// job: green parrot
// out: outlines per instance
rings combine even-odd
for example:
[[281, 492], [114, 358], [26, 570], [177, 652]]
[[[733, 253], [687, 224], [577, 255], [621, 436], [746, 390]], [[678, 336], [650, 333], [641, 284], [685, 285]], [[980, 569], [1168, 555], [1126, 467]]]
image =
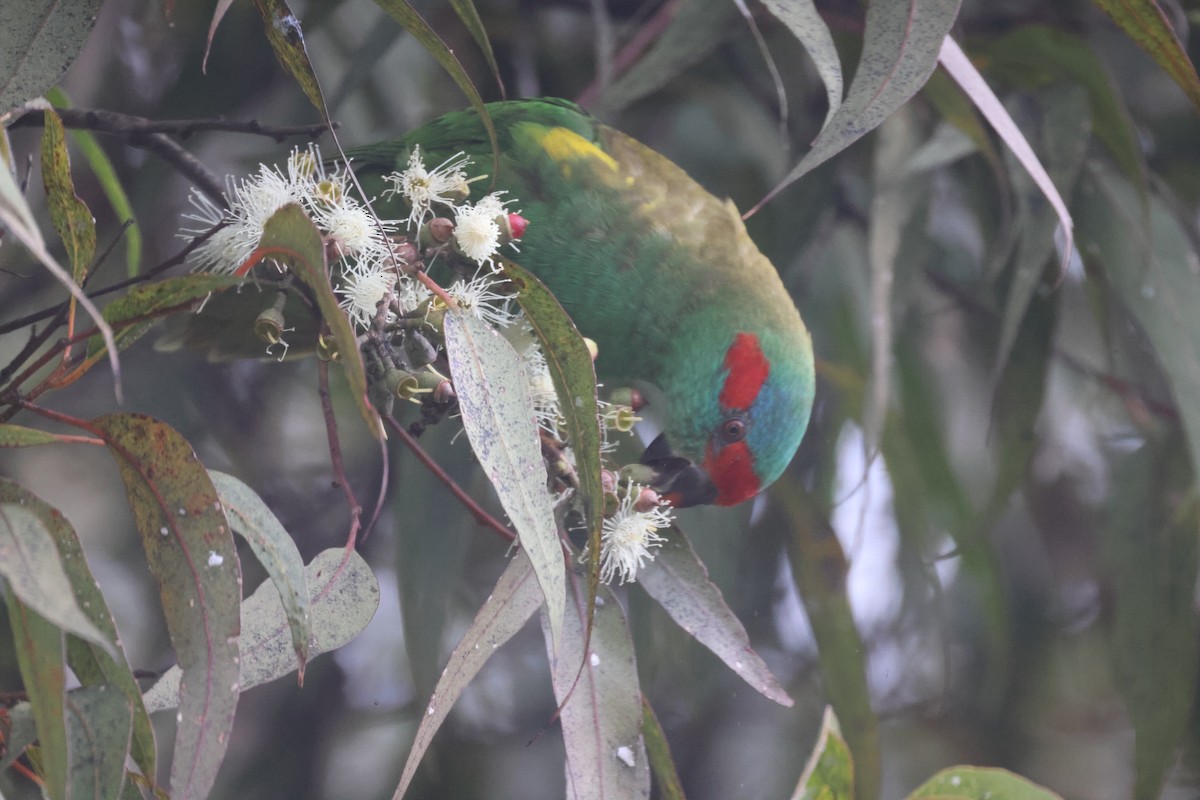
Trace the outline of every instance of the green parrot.
[[417, 145], [426, 164], [437, 164], [461, 152], [473, 159], [467, 175], [488, 174], [528, 221], [513, 259], [544, 281], [583, 333], [598, 344], [598, 379], [644, 382], [658, 388], [667, 408], [664, 430], [640, 459], [657, 474], [653, 486], [676, 507], [706, 504], [732, 505], [748, 500], [776, 480], [794, 456], [809, 421], [815, 387], [811, 337], [775, 269], [751, 241], [733, 203], [715, 198], [664, 156], [600, 122], [569, 101], [532, 99], [487, 104], [499, 138], [500, 160], [494, 177], [492, 145], [475, 110], [447, 114], [397, 140], [351, 151], [352, 166], [381, 216], [403, 219], [405, 214], [382, 199], [383, 175], [403, 168]]

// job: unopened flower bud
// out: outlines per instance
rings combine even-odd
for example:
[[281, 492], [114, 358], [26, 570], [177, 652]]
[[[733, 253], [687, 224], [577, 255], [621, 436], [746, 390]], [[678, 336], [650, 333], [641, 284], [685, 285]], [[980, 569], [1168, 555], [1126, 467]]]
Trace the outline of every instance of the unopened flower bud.
[[427, 338], [417, 331], [409, 331], [405, 333], [403, 346], [405, 355], [413, 368], [418, 368], [431, 363], [437, 356], [437, 350]]
[[439, 245], [449, 242], [453, 234], [455, 225], [452, 220], [442, 217], [435, 217], [420, 229], [419, 236], [419, 244], [424, 247]]
[[643, 487], [640, 492], [633, 505], [634, 510], [644, 513], [653, 510], [663, 503], [662, 499], [656, 491], [647, 487]]
[[638, 389], [631, 387], [621, 387], [612, 391], [609, 395], [608, 399], [613, 405], [620, 406], [628, 406], [635, 414], [647, 406], [647, 402], [644, 396]]
[[392, 254], [399, 268], [403, 272], [410, 272], [415, 271], [420, 267], [421, 261], [420, 254], [415, 244], [405, 239], [392, 243]]
[[598, 357], [598, 346], [595, 341], [587, 337], [583, 337], [584, 342], [593, 361]]
[[511, 212], [504, 217], [504, 227], [510, 239], [522, 239], [528, 225], [528, 220], [523, 217], [519, 213]]
[[602, 491], [606, 494], [615, 494], [617, 487], [618, 478], [617, 474], [609, 470], [602, 469], [601, 473]]
[[643, 464], [629, 464], [622, 467], [618, 472], [620, 483], [626, 483], [631, 481], [640, 485], [648, 485], [653, 483], [658, 476], [654, 468]]

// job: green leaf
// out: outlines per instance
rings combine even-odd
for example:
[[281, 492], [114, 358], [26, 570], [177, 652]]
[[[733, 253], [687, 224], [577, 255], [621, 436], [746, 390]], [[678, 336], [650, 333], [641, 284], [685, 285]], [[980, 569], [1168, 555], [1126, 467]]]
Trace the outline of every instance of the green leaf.
[[63, 439], [60, 435], [9, 423], [0, 424], [0, 448], [23, 447], [57, 443]]
[[183, 348], [199, 352], [211, 361], [227, 361], [246, 358], [263, 359], [279, 359], [279, 347], [271, 347], [255, 333], [254, 327], [257, 317], [275, 302], [280, 292], [285, 294], [283, 314], [287, 331], [285, 337], [288, 347], [282, 355], [285, 360], [311, 355], [317, 347], [320, 321], [304, 299], [299, 286], [287, 287], [265, 276], [251, 282], [242, 281], [240, 290], [216, 292], [204, 302], [201, 310], [185, 315], [176, 315], [168, 320], [164, 334], [155, 341], [155, 349], [161, 352], [173, 352]]
[[472, 0], [450, 0], [451, 5], [480, 48], [499, 87], [503, 96], [504, 86], [500, 75], [500, 71], [485, 27]]
[[183, 674], [183, 689], [171, 774], [171, 795], [178, 800], [207, 796], [226, 751], [239, 694], [240, 566], [229, 525], [212, 482], [187, 441], [170, 426], [144, 415], [119, 413], [103, 416], [93, 422], [115, 457], [151, 572], [158, 583], [167, 628]]
[[[825, 708], [819, 737], [791, 800], [855, 800], [854, 765], [850, 750], [841, 735], [837, 719], [831, 707]], [[876, 795], [863, 794], [864, 798]]]
[[683, 788], [675, 766], [665, 734], [648, 700], [643, 694], [643, 719], [642, 726], [650, 767], [662, 800], [685, 800]]
[[[329, 121], [328, 110], [317, 77], [307, 54], [302, 28], [299, 20], [291, 10], [285, 0], [253, 0], [262, 18], [266, 35], [279, 63], [297, 82], [306, 96], [324, 120]], [[213, 20], [213, 29], [219, 20], [219, 13]]]
[[[1139, 450], [1121, 459], [1113, 475], [1113, 489], [1105, 518], [1103, 555], [1110, 577], [1106, 584], [1111, 587], [1112, 643], [1118, 690], [1123, 698], [1134, 734], [1134, 797], [1143, 800], [1159, 798], [1189, 727], [1194, 700], [1197, 669], [1197, 617], [1194, 607], [1200, 525], [1200, 501], [1188, 494], [1191, 471], [1187, 466], [1185, 450], [1176, 436], [1169, 434], [1160, 442], [1153, 438]], [[1171, 502], [1171, 497], [1184, 497], [1183, 502]]]
[[[326, 550], [316, 556], [306, 568], [306, 580], [310, 594], [312, 629], [309, 651], [311, 657], [340, 648], [360, 633], [371, 620], [379, 604], [379, 590], [377, 582], [369, 567], [358, 553], [338, 547]], [[287, 616], [274, 585], [265, 582], [241, 604], [242, 615], [241, 656], [239, 684], [244, 691], [296, 671], [296, 659]], [[145, 704], [150, 713], [179, 707], [181, 671], [177, 665], [168, 670], [145, 695]]]
[[[1029, 185], [1027, 172], [1010, 168], [1010, 174], [1017, 198], [1017, 218], [1013, 224], [1021, 231], [1003, 316], [1001, 336], [993, 371], [993, 384], [997, 381], [1007, 361], [1018, 334], [1018, 329], [1036, 289], [1042, 280], [1046, 263], [1053, 251], [1054, 222], [1037, 204], [1037, 194]], [[1054, 182], [1068, 194], [1077, 182], [1091, 136], [1091, 122], [1086, 95], [1080, 86], [1053, 86], [1039, 97], [1042, 115], [1039, 140]]]
[[333, 335], [337, 345], [340, 362], [345, 372], [355, 404], [371, 432], [379, 440], [385, 436], [380, 415], [368, 400], [366, 376], [355, 333], [346, 315], [339, 306], [330, 281], [322, 235], [298, 204], [284, 205], [268, 219], [255, 254], [258, 258], [269, 257], [286, 265], [312, 290], [323, 318]]
[[[142, 246], [141, 230], [135, 219], [133, 208], [112, 162], [97, 142], [93, 133], [86, 130], [76, 129], [71, 131], [71, 137], [91, 169], [110, 204], [116, 219], [131, 223], [125, 231], [127, 274], [131, 277], [137, 275], [141, 260]], [[55, 87], [45, 94], [48, 100], [57, 108], [71, 108], [70, 100], [61, 87]]]
[[1153, 345], [1154, 353], [1168, 377], [1187, 437], [1193, 465], [1200, 465], [1200, 326], [1195, 324], [1195, 309], [1200, 307], [1200, 286], [1194, 271], [1200, 259], [1184, 229], [1159, 196], [1149, 197], [1149, 230], [1145, 226], [1138, 194], [1126, 179], [1098, 163], [1088, 163], [1079, 192], [1080, 251], [1086, 262], [1098, 264], [1112, 289], [1137, 320]]
[[803, 175], [841, 151], [876, 127], [914, 95], [925, 83], [937, 64], [942, 43], [957, 17], [960, 0], [878, 0], [868, 4], [862, 53], [846, 98], [835, 114], [828, 120], [809, 151], [782, 181], [759, 203], [759, 207]]
[[1066, 205], [1054, 184], [1037, 158], [1027, 140], [993, 92], [953, 38], [946, 36], [940, 57], [941, 63], [947, 71], [960, 85], [1031, 177], [1048, 201], [1058, 217], [1060, 226], [1065, 238], [1060, 269], [1065, 274], [1073, 247], [1073, 223]]
[[1023, 88], [1040, 88], [1065, 78], [1084, 87], [1087, 91], [1092, 108], [1093, 127], [1097, 137], [1110, 152], [1126, 175], [1138, 181], [1140, 187], [1144, 181], [1144, 170], [1138, 136], [1127, 108], [1101, 61], [1086, 40], [1069, 32], [1041, 25], [1021, 25], [997, 39], [973, 48], [989, 73]]
[[[45, 792], [51, 800], [61, 800], [67, 796], [69, 749], [67, 738], [65, 714], [65, 677], [63, 632], [60, 627], [47, 620], [22, 601], [14, 590], [7, 598], [6, 605], [14, 639], [18, 664], [33, 714], [39, 745], [41, 768], [45, 781]], [[24, 516], [35, 519], [21, 508], [0, 505], [0, 519]], [[7, 554], [0, 554], [0, 564], [7, 560]], [[10, 582], [7, 588], [14, 589]]]
[[1002, 769], [961, 766], [946, 769], [938, 773], [909, 796], [909, 800], [928, 798], [939, 800], [1063, 800], [1059, 795], [1035, 784], [1022, 777]]
[[24, 2], [6, 2], [0, 6], [0, 31], [4, 31], [4, 46], [0, 48], [0, 114], [23, 102], [42, 95], [54, 84], [78, 55], [95, 24], [102, 0], [78, 0], [72, 3], [61, 0], [28, 0]]
[[7, 580], [10, 591], [24, 604], [61, 630], [75, 634], [104, 648], [111, 654], [115, 647], [77, 604], [70, 582], [62, 564], [62, 556], [46, 526], [33, 510], [22, 507], [24, 501], [23, 497], [15, 502], [0, 502], [0, 575]]
[[130, 734], [133, 724], [132, 709], [129, 698], [112, 686], [99, 685], [79, 689], [68, 693], [66, 700], [69, 753], [70, 797], [75, 798], [115, 798], [120, 796], [125, 777], [125, 762], [130, 746]]
[[453, 52], [411, 4], [408, 0], [376, 0], [377, 5], [399, 23], [443, 67], [459, 87], [483, 121], [495, 157], [494, 166], [498, 166], [499, 146], [494, 124], [484, 105], [482, 98], [462, 65]]
[[855, 624], [847, 592], [848, 563], [844, 552], [826, 514], [821, 511], [792, 475], [786, 473], [771, 494], [786, 518], [790, 534], [790, 562], [796, 586], [807, 612], [818, 651], [822, 681], [833, 710], [847, 722], [845, 739], [856, 755], [854, 766], [856, 782], [864, 798], [877, 796], [880, 779], [880, 753], [876, 718], [870, 704], [870, 694], [866, 671], [866, 649]]
[[[47, 250], [44, 240], [20, 188], [16, 182], [11, 164], [0, 163], [0, 223], [22, 244], [92, 317], [109, 347], [109, 359], [113, 371], [117, 400], [121, 399], [119, 362], [111, 328], [104, 320], [99, 310], [78, 284]], [[5, 30], [2, 26], [2, 17], [0, 17], [0, 30]]]
[[[566, 754], [567, 796], [579, 800], [620, 800], [650, 797], [650, 769], [642, 732], [643, 711], [634, 650], [625, 614], [609, 588], [602, 588], [596, 602], [590, 643], [586, 642], [588, 603], [580, 582], [572, 581], [573, 597], [564, 616], [562, 638], [556, 651], [547, 635], [547, 650], [551, 660], [554, 694], [559, 705]], [[549, 633], [546, 614], [542, 613], [543, 632]]]
[[408, 789], [419, 765], [434, 736], [466, 687], [495, 651], [519, 631], [543, 602], [543, 597], [526, 551], [520, 549], [505, 569], [492, 592], [451, 654], [419, 725], [393, 799], [399, 800]]
[[31, 705], [27, 700], [16, 704], [8, 710], [8, 721], [4, 729], [5, 739], [5, 746], [3, 754], [0, 758], [0, 773], [7, 771], [10, 765], [23, 754], [26, 748], [37, 740], [37, 730]]
[[[139, 339], [157, 320], [153, 317], [157, 312], [186, 304], [203, 298], [214, 292], [220, 292], [243, 284], [244, 280], [235, 276], [206, 273], [192, 273], [132, 287], [128, 292], [105, 307], [103, 316], [116, 330], [115, 337], [119, 348], [125, 349]], [[92, 363], [106, 352], [103, 339], [98, 334], [88, 339], [86, 359]], [[122, 324], [140, 318], [147, 318], [132, 324]]]
[[[76, 602], [84, 614], [103, 634], [106, 641], [119, 642], [116, 626], [103, 595], [88, 566], [79, 540], [73, 528], [57, 510], [15, 482], [0, 478], [0, 503], [18, 503], [41, 521], [56, 545]], [[155, 775], [156, 749], [153, 730], [141, 700], [141, 691], [121, 649], [111, 653], [106, 647], [72, 635], [67, 637], [67, 662], [83, 686], [107, 685], [122, 692], [133, 711], [133, 757], [144, 774]]]
[[459, 309], [447, 309], [444, 320], [445, 344], [465, 430], [472, 447], [517, 532], [522, 546], [529, 556], [547, 604], [553, 648], [559, 640], [565, 599], [565, 567], [542, 457], [539, 435], [524, 365], [507, 340], [485, 322]]
[[1156, 0], [1094, 0], [1095, 4], [1107, 14], [1144, 50], [1164, 69], [1186, 94], [1196, 108], [1200, 111], [1200, 79], [1182, 43]]
[[251, 488], [233, 476], [210, 469], [208, 473], [226, 511], [233, 530], [247, 541], [279, 592], [286, 614], [301, 677], [309, 655], [309, 641], [311, 634], [311, 611], [304, 564], [295, 543], [274, 514]]
[[638, 572], [637, 582], [668, 614], [682, 629], [711, 651], [760, 694], [788, 708], [794, 703], [763, 661], [750, 646], [749, 638], [742, 624], [726, 604], [718, 588], [709, 580], [707, 570], [695, 553], [684, 534], [676, 527], [672, 527], [652, 561]]
[[564, 309], [540, 280], [516, 264], [503, 259], [503, 271], [518, 289], [517, 299], [542, 348], [555, 389], [570, 445], [576, 457], [575, 466], [588, 531], [589, 565], [589, 596], [594, 597], [599, 585], [603, 495], [600, 452], [601, 436], [598, 412], [595, 370], [590, 353], [581, 335]]
[[[463, 574], [469, 545], [477, 539], [476, 521], [470, 514], [447, 515], [445, 502], [449, 497], [448, 490], [435, 475], [415, 458], [394, 458], [388, 503], [393, 512], [405, 524], [393, 526], [396, 539], [394, 563], [399, 587], [404, 642], [416, 696], [427, 697], [433, 693], [443, 666], [446, 627], [452, 600], [462, 591], [459, 582], [447, 577]], [[487, 490], [487, 479], [480, 473], [469, 447], [450, 447], [452, 436], [457, 433], [450, 425], [438, 425], [425, 430], [421, 441], [429, 452], [438, 452], [440, 466], [473, 495]], [[428, 535], [431, 530], [439, 531], [437, 535]]]
[[762, 0], [767, 9], [786, 26], [803, 46], [814, 64], [825, 86], [828, 105], [825, 121], [829, 121], [841, 105], [843, 89], [843, 78], [840, 60], [829, 29], [811, 0]]
[[41, 163], [43, 180], [52, 223], [62, 239], [72, 271], [72, 277], [76, 283], [82, 283], [95, 251], [96, 241], [95, 221], [89, 209], [76, 193], [70, 172], [70, 162], [66, 144], [66, 134], [60, 118], [52, 109], [45, 109], [44, 113], [44, 130], [41, 146]]

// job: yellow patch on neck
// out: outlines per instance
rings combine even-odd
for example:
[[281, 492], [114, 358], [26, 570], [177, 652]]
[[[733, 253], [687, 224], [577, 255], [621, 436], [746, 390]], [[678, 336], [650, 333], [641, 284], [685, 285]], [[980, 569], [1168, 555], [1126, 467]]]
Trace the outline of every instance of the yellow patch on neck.
[[585, 160], [603, 165], [616, 174], [619, 170], [619, 166], [613, 158], [594, 144], [575, 132], [563, 127], [543, 128], [535, 134], [541, 146], [552, 159], [561, 164], [565, 176], [570, 176], [571, 162]]

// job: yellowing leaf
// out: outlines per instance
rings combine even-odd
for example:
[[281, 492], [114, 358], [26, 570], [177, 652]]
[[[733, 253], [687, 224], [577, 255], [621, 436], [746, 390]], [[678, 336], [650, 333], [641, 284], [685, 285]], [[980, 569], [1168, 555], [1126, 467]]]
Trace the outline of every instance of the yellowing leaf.
[[103, 435], [116, 460], [151, 572], [158, 583], [168, 630], [182, 673], [182, 699], [171, 773], [171, 796], [177, 800], [206, 798], [227, 748], [240, 689], [238, 670], [241, 586], [240, 566], [225, 513], [209, 477], [186, 440], [168, 425], [141, 414], [110, 414], [94, 421], [94, 426]]

